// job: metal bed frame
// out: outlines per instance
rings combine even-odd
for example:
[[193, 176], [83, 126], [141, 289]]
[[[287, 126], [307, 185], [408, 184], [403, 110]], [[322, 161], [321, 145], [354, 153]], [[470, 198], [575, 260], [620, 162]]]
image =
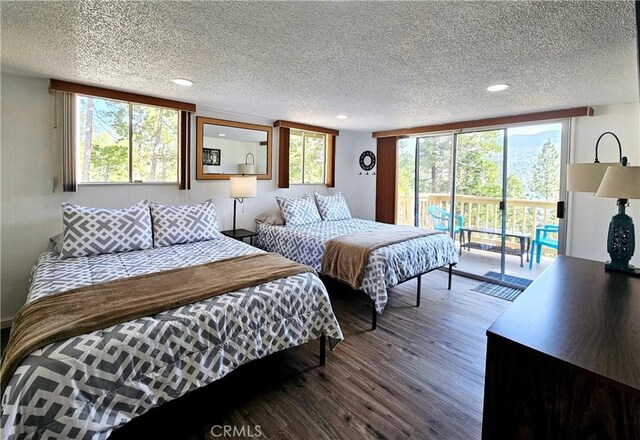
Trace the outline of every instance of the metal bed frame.
[[[321, 279], [326, 280], [327, 278], [364, 295], [371, 301], [372, 307], [372, 325], [371, 330], [377, 330], [377, 314], [375, 304], [375, 300], [371, 299], [366, 293], [358, 289], [354, 289], [350, 286], [335, 278], [329, 277], [325, 275], [321, 275]], [[431, 269], [403, 280], [396, 285], [399, 285], [417, 278], [416, 301], [416, 307], [420, 307], [421, 293], [421, 276], [436, 270], [441, 269], [447, 266], [447, 265]], [[452, 282], [453, 268], [457, 264], [448, 264], [448, 290], [451, 290]], [[321, 353], [323, 349], [321, 344]]]
[[[421, 293], [421, 276], [436, 270], [444, 268], [446, 266], [441, 266], [429, 270], [408, 278], [396, 284], [399, 285], [411, 280], [417, 278], [416, 301], [416, 307], [420, 307]], [[319, 343], [319, 366], [321, 367], [325, 365], [326, 361], [326, 335], [323, 334], [320, 338]], [[373, 300], [361, 290], [352, 289], [367, 296], [371, 300], [372, 306], [372, 331], [377, 329], [377, 313], [374, 300]], [[451, 290], [452, 282], [453, 268], [457, 264], [448, 264], [448, 290]], [[341, 281], [334, 278], [330, 279], [334, 281], [350, 288], [352, 288]], [[325, 279], [331, 277], [324, 276], [320, 276]]]
[[[398, 285], [402, 284], [415, 278], [417, 278], [416, 301], [416, 307], [420, 307], [421, 291], [421, 277], [426, 274], [439, 269], [446, 266], [442, 266], [440, 267], [434, 268], [427, 271], [406, 279], [402, 281], [397, 284]], [[372, 305], [372, 326], [371, 330], [376, 330], [377, 326], [377, 313], [375, 305], [375, 300], [371, 299]], [[453, 267], [456, 264], [448, 264], [448, 290], [451, 290], [452, 282]]]

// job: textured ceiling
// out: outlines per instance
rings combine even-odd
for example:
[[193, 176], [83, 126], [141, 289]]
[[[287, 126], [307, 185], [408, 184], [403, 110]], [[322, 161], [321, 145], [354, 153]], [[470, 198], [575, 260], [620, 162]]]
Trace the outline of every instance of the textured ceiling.
[[[1, 58], [3, 71], [64, 79], [194, 102], [207, 108], [272, 119], [284, 119], [344, 129], [378, 130], [576, 106], [639, 101], [633, 2], [398, 2], [232, 2], [1, 2]], [[513, 85], [506, 92], [490, 94], [485, 87], [498, 82]], [[188, 90], [172, 84], [171, 78], [190, 78], [196, 85]], [[349, 114], [348, 120], [335, 119], [336, 114]]]

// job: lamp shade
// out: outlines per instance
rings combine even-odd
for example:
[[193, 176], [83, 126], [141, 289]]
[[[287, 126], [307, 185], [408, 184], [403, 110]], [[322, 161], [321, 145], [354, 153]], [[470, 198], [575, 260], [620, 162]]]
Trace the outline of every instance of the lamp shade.
[[596, 195], [600, 197], [623, 199], [640, 199], [640, 166], [612, 166], [607, 169]]
[[257, 196], [257, 180], [256, 176], [244, 176], [240, 177], [230, 177], [230, 198], [252, 198]]
[[240, 174], [247, 175], [251, 175], [256, 174], [255, 171], [255, 165], [253, 164], [248, 164], [244, 163], [246, 164], [238, 164], [238, 173]]
[[574, 192], [587, 192], [596, 193], [609, 166], [621, 166], [621, 164], [616, 162], [617, 163], [579, 163], [569, 164], [567, 168], [567, 190]]

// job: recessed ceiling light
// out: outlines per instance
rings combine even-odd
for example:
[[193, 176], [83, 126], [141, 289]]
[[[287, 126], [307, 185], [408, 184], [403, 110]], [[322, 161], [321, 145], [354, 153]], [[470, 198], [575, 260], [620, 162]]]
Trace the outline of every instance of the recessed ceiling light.
[[223, 137], [227, 136], [226, 135], [225, 133], [218, 133], [218, 136]]
[[193, 81], [186, 79], [177, 78], [172, 80], [175, 84], [182, 86], [193, 86]]
[[508, 84], [495, 84], [497, 85], [492, 85], [488, 87], [487, 88], [488, 91], [493, 92], [503, 91], [510, 87], [509, 86]]
[[336, 118], [341, 119], [346, 119], [350, 116], [343, 114], [339, 114], [341, 115], [337, 115]]

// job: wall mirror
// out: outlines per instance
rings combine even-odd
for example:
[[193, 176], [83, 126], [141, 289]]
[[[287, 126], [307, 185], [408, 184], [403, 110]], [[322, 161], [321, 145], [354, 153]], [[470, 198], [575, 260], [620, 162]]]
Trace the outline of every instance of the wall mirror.
[[258, 179], [269, 180], [272, 176], [271, 168], [272, 146], [272, 127], [203, 117], [196, 117], [197, 128], [196, 179], [228, 179], [232, 176], [243, 175], [256, 175]]

